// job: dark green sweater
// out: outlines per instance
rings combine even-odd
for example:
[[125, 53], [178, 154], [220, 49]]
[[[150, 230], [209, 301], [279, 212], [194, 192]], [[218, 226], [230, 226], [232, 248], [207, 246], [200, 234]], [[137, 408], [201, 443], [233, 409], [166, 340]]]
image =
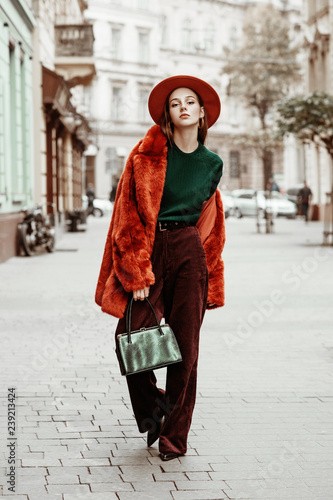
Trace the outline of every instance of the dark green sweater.
[[223, 167], [223, 161], [218, 155], [210, 151], [203, 145], [200, 142], [198, 148], [194, 151], [190, 153], [185, 153], [179, 149], [176, 145], [168, 148], [166, 178], [158, 217], [158, 221], [166, 221], [170, 220], [183, 221], [195, 224], [198, 220], [201, 212], [202, 204], [210, 198], [215, 191], [222, 175]]

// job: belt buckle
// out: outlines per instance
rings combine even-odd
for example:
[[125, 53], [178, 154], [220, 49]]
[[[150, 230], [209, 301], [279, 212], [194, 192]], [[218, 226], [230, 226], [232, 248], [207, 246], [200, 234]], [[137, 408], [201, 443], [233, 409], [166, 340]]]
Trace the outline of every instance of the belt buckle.
[[159, 226], [159, 230], [161, 231], [165, 231], [168, 229], [166, 228], [162, 229], [161, 223], [162, 224], [159, 220], [158, 224]]

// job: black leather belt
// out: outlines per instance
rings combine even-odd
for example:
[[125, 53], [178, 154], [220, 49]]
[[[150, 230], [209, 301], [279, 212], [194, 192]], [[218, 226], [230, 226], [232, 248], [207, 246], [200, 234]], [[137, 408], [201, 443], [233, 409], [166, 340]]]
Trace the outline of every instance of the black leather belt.
[[171, 230], [173, 229], [182, 228], [190, 226], [194, 226], [196, 224], [192, 223], [183, 221], [162, 221], [157, 223], [156, 231], [160, 231]]

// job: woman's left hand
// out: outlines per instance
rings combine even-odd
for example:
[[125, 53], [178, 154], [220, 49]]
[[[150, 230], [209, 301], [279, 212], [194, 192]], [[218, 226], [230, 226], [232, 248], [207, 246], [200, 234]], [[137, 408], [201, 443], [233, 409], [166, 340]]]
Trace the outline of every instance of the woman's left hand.
[[150, 287], [149, 286], [139, 290], [133, 291], [133, 297], [135, 301], [139, 299], [139, 300], [143, 300], [150, 295], [149, 294]]

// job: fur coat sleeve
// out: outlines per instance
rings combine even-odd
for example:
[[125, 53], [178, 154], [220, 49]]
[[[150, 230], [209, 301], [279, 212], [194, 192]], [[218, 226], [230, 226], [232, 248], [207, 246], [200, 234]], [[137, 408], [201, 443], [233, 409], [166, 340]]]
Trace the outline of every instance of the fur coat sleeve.
[[[112, 216], [104, 251], [95, 297], [96, 303], [101, 306], [102, 311], [119, 318], [123, 317], [126, 309], [129, 292], [154, 284], [155, 278], [150, 261], [155, 237], [155, 230], [164, 186], [167, 163], [167, 141], [159, 126], [155, 125], [148, 132], [143, 140], [134, 148], [129, 156], [119, 183]], [[218, 307], [224, 305], [224, 289], [223, 266], [221, 255], [224, 243], [224, 219], [222, 202], [220, 194], [217, 190], [203, 211], [197, 225], [203, 241], [209, 275], [208, 308]]]
[[223, 206], [221, 195], [219, 190], [217, 189], [210, 199], [204, 204], [197, 225], [206, 255], [206, 259], [209, 276], [209, 283], [207, 305], [208, 309], [219, 307], [224, 305], [225, 301], [224, 271], [224, 263], [221, 256], [225, 242], [225, 222]]

